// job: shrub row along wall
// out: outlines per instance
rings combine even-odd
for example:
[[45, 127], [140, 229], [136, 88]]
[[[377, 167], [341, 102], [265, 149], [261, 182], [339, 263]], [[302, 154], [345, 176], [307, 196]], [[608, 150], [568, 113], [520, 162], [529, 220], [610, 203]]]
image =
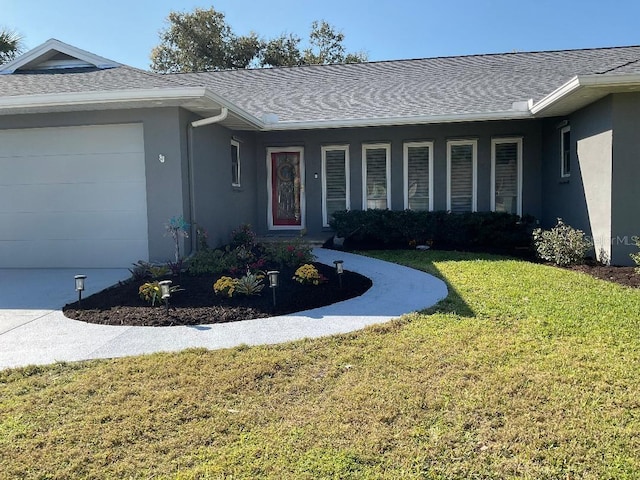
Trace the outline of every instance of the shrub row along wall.
[[520, 217], [512, 214], [497, 212], [482, 212], [454, 214], [442, 211], [433, 212], [415, 211], [368, 210], [364, 211], [336, 211], [329, 223], [339, 237], [345, 237], [348, 248], [406, 248], [418, 245], [428, 245], [439, 249], [498, 250], [509, 251], [528, 250], [531, 246], [532, 231], [537, 221], [531, 216]]

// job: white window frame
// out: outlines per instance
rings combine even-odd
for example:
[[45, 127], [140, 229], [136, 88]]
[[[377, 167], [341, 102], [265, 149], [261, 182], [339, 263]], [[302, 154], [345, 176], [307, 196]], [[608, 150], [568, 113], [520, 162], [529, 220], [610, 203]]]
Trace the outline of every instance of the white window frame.
[[451, 154], [453, 146], [462, 145], [472, 145], [472, 207], [471, 212], [477, 212], [477, 154], [478, 146], [477, 148], [478, 141], [475, 139], [461, 139], [459, 140], [451, 140], [447, 141], [447, 211], [451, 211]]
[[495, 211], [496, 207], [495, 201], [496, 185], [496, 146], [500, 144], [504, 144], [517, 143], [517, 172], [516, 176], [517, 186], [517, 215], [522, 216], [522, 203], [523, 169], [522, 165], [523, 161], [523, 141], [522, 137], [506, 137], [492, 139], [491, 148], [491, 211]]
[[[571, 169], [570, 167], [568, 173], [565, 169], [564, 154], [565, 150], [565, 146], [564, 141], [565, 133], [569, 132], [569, 136], [571, 129], [569, 124], [560, 130], [560, 168], [561, 178], [569, 178], [571, 175]], [[571, 143], [568, 147], [569, 152], [569, 156], [568, 160], [570, 166], [571, 164]]]
[[[240, 143], [237, 141], [232, 139], [230, 143], [231, 146], [235, 146], [236, 147], [237, 155], [237, 183], [233, 183], [233, 170], [232, 173], [232, 182], [231, 182], [233, 187], [241, 187], [241, 171], [240, 148]], [[232, 169], [233, 167], [233, 161], [232, 163]]]
[[329, 145], [321, 147], [322, 169], [322, 203], [323, 227], [329, 227], [327, 207], [327, 185], [326, 181], [327, 177], [326, 170], [326, 153], [330, 151], [344, 151], [345, 155], [345, 196], [345, 207], [348, 211], [350, 208], [350, 170], [349, 145]]
[[362, 145], [362, 204], [363, 210], [368, 210], [367, 203], [368, 203], [367, 190], [367, 158], [366, 154], [368, 149], [385, 149], [386, 161], [386, 197], [387, 209], [391, 209], [391, 143], [367, 143]]
[[403, 148], [404, 190], [404, 210], [409, 209], [409, 173], [408, 169], [409, 153], [409, 148], [414, 147], [420, 148], [421, 147], [429, 147], [428, 167], [429, 183], [428, 187], [429, 191], [428, 207], [428, 211], [433, 211], [434, 206], [433, 189], [433, 158], [434, 142], [430, 141], [422, 141], [420, 142], [405, 142]]
[[[302, 230], [306, 229], [306, 204], [305, 175], [304, 147], [293, 147], [285, 146], [283, 147], [268, 147], [266, 153], [267, 179], [267, 208], [268, 230]], [[273, 153], [279, 153], [281, 152], [297, 152], [300, 156], [300, 205], [301, 225], [297, 226], [293, 225], [274, 225], [273, 212], [273, 200], [272, 183], [273, 175], [271, 161], [271, 157]]]

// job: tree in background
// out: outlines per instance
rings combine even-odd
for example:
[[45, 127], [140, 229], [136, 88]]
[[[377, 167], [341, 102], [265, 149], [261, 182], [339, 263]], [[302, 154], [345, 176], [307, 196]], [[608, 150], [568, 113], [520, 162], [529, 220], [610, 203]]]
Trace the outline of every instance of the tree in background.
[[0, 28], [0, 65], [12, 60], [24, 51], [23, 40], [22, 36], [14, 31], [4, 28]]
[[161, 43], [151, 51], [151, 69], [156, 72], [171, 73], [246, 68], [258, 54], [263, 44], [253, 32], [248, 36], [237, 37], [226, 22], [223, 14], [216, 11], [212, 8], [207, 10], [196, 8], [193, 13], [185, 13], [171, 12], [168, 17], [169, 27], [160, 33]]
[[292, 66], [310, 64], [355, 63], [367, 60], [366, 54], [360, 52], [347, 54], [343, 44], [344, 34], [325, 21], [313, 21], [309, 38], [309, 48], [302, 50], [300, 46], [303, 39], [294, 34], [283, 34], [277, 38], [265, 41], [252, 31], [248, 36], [237, 36], [226, 22], [224, 14], [216, 11], [213, 7], [207, 10], [197, 8], [191, 13], [171, 12], [167, 18], [169, 25], [160, 35], [161, 43], [151, 51], [151, 70], [166, 73], [189, 72], [246, 68], [252, 66]]

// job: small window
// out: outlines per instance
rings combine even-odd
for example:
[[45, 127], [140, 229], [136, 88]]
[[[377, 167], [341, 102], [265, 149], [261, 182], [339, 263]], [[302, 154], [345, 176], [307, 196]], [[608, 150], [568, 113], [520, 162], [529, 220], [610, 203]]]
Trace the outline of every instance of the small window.
[[567, 126], [561, 129], [561, 177], [569, 177], [571, 173], [571, 157], [570, 153], [571, 149], [570, 126]]
[[231, 143], [231, 157], [232, 179], [232, 186], [237, 187], [241, 187], [240, 176], [240, 169], [239, 146], [239, 142], [232, 140]]
[[476, 185], [477, 167], [477, 140], [456, 140], [447, 142], [447, 210], [454, 213], [473, 212], [477, 211], [477, 189]]
[[363, 209], [386, 209], [390, 208], [390, 144], [365, 144], [363, 147]]
[[350, 206], [349, 175], [349, 145], [345, 146], [322, 146], [322, 175], [323, 215], [323, 226], [329, 227], [329, 220], [333, 212], [341, 210], [348, 210]]
[[492, 175], [491, 180], [492, 196], [491, 205], [492, 211], [503, 212], [514, 214], [521, 215], [522, 207], [521, 193], [522, 189], [521, 185], [522, 165], [522, 138], [513, 138], [511, 139], [496, 139], [492, 140]]
[[404, 144], [404, 208], [414, 210], [433, 210], [432, 182], [433, 172], [433, 142], [411, 142]]

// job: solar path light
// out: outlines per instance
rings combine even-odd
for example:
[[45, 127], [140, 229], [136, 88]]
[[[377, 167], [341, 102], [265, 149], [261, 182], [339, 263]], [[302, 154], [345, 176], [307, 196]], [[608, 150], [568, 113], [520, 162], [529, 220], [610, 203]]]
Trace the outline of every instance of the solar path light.
[[276, 304], [276, 289], [279, 285], [279, 271], [268, 271], [267, 274], [269, 282], [269, 286], [272, 290], [273, 298], [273, 304], [275, 310]]
[[81, 304], [82, 292], [85, 288], [85, 279], [88, 277], [85, 275], [77, 275], [74, 277], [75, 281], [75, 289], [78, 293], [78, 307], [81, 308]]
[[332, 263], [334, 263], [337, 275], [338, 275], [339, 283], [339, 287], [342, 288], [343, 284], [342, 277], [344, 273], [344, 261], [342, 260], [336, 260]]

